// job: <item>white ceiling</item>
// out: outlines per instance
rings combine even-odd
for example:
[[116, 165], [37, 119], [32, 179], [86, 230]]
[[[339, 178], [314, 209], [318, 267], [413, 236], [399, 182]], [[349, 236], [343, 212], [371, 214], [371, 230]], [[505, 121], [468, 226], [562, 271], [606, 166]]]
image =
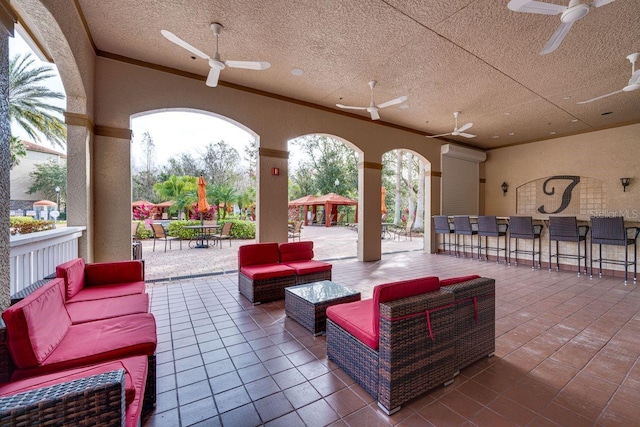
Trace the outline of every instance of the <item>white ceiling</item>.
[[[640, 51], [640, 0], [619, 0], [593, 10], [575, 25], [557, 50], [542, 57], [539, 52], [560, 23], [558, 16], [510, 12], [506, 0], [293, 0], [165, 0], [161, 1], [123, 0], [116, 1], [77, 0], [98, 54], [114, 54], [202, 76], [203, 90], [217, 90], [204, 85], [209, 68], [205, 59], [191, 59], [191, 54], [162, 37], [159, 30], [166, 29], [211, 56], [215, 50], [215, 38], [209, 24], [219, 22], [225, 27], [219, 40], [222, 59], [268, 61], [273, 65], [266, 71], [252, 71], [228, 68], [222, 71], [221, 81], [339, 110], [334, 104], [369, 105], [368, 80], [377, 80], [376, 95], [377, 104], [407, 94], [406, 109], [395, 106], [380, 110], [381, 120], [431, 135], [453, 131], [455, 111], [462, 111], [458, 124], [475, 123], [467, 132], [477, 134], [477, 138], [447, 137], [483, 149], [563, 136], [640, 121], [640, 91], [622, 93], [584, 105], [575, 103], [623, 88], [631, 77], [631, 65], [625, 56]], [[291, 69], [304, 69], [303, 76], [292, 76]], [[546, 2], [566, 5], [569, 0]]]

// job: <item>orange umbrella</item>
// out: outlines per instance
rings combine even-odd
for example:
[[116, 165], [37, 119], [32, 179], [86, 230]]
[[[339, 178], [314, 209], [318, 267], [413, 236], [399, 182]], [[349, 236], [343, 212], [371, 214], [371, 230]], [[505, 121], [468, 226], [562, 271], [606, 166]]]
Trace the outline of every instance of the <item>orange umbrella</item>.
[[202, 217], [203, 213], [209, 210], [210, 206], [206, 198], [206, 184], [203, 176], [201, 175], [198, 180], [197, 187], [198, 185], [198, 205], [197, 203], [198, 211]]
[[387, 211], [385, 200], [386, 196], [386, 191], [385, 187], [381, 187], [381, 213], [386, 215]]

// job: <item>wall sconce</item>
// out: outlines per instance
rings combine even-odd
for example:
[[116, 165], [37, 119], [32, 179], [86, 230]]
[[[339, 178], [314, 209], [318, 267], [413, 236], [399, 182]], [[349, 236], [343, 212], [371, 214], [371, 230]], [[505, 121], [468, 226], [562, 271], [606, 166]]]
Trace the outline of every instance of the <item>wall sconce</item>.
[[508, 184], [505, 182], [503, 182], [501, 186], [501, 188], [503, 192], [503, 196], [506, 196], [506, 194], [508, 190]]
[[630, 183], [631, 178], [620, 178], [621, 183], [623, 187], [623, 191], [626, 192], [626, 188]]

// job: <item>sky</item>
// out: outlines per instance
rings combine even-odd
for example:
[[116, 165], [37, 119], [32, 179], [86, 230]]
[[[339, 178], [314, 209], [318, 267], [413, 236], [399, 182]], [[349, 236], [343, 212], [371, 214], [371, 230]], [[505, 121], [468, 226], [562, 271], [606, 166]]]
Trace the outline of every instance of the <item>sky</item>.
[[[160, 166], [166, 163], [169, 158], [185, 153], [196, 155], [210, 143], [215, 143], [222, 140], [237, 150], [244, 163], [244, 148], [253, 138], [251, 134], [236, 125], [225, 120], [208, 114], [182, 111], [169, 111], [149, 114], [136, 117], [131, 120], [132, 140], [132, 161], [133, 165], [142, 163], [142, 152], [141, 143], [144, 132], [149, 132], [155, 144], [155, 154], [156, 165]], [[53, 68], [54, 78], [48, 79], [45, 84], [52, 90], [64, 93], [64, 88], [54, 64], [43, 62], [33, 55], [36, 65], [47, 65]], [[9, 38], [9, 46], [10, 56], [32, 51], [16, 31], [16, 38]], [[26, 140], [31, 140], [19, 126], [12, 124], [12, 134]], [[290, 144], [289, 148], [292, 156], [289, 163], [295, 166], [296, 149]], [[66, 150], [52, 145], [44, 139], [40, 144], [66, 153]], [[61, 107], [66, 109], [66, 99], [54, 102]]]

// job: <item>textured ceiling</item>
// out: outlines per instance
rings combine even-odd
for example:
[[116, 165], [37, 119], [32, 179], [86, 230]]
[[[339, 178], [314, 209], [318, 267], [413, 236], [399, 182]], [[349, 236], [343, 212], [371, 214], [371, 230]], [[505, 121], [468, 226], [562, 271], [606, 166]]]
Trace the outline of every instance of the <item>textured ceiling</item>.
[[[623, 88], [631, 77], [631, 65], [625, 56], [640, 51], [640, 0], [619, 0], [592, 11], [574, 25], [558, 50], [542, 57], [539, 53], [560, 22], [558, 16], [510, 12], [506, 0], [296, 0], [255, 1], [251, 0], [120, 0], [116, 2], [77, 0], [97, 50], [205, 76], [209, 69], [205, 59], [192, 59], [190, 53], [165, 39], [159, 32], [164, 28], [211, 56], [215, 50], [215, 38], [209, 24], [218, 21], [225, 27], [220, 38], [221, 59], [268, 61], [273, 65], [263, 72], [225, 68], [220, 80], [339, 110], [334, 104], [369, 105], [368, 80], [377, 80], [376, 103], [380, 103], [407, 94], [406, 109], [397, 105], [380, 110], [382, 121], [414, 129], [425, 134], [439, 134], [454, 130], [453, 111], [462, 111], [458, 124], [475, 123], [467, 132], [478, 135], [474, 138], [450, 137], [446, 138], [485, 149], [567, 135], [640, 121], [640, 91], [622, 93], [581, 106], [575, 103]], [[292, 76], [291, 69], [304, 69], [303, 76]], [[551, 3], [566, 5], [568, 1], [547, 0]]]

